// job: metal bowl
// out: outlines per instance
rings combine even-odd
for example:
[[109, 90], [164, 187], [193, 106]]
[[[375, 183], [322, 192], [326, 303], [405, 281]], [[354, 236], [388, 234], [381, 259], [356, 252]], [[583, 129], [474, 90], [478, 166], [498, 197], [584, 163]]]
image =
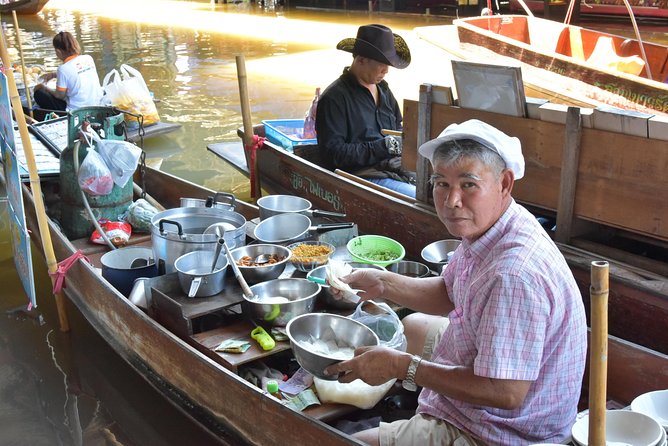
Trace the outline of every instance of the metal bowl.
[[440, 274], [444, 266], [448, 264], [451, 257], [455, 250], [460, 246], [461, 242], [460, 240], [452, 239], [447, 239], [434, 242], [424, 247], [421, 253], [422, 258], [430, 268]]
[[291, 347], [296, 360], [305, 370], [317, 377], [326, 380], [336, 380], [337, 376], [324, 375], [324, 369], [331, 365], [343, 361], [332, 356], [314, 352], [309, 343], [313, 338], [325, 341], [334, 339], [339, 346], [353, 347], [353, 349], [364, 346], [375, 346], [380, 344], [377, 336], [370, 328], [359, 322], [343, 316], [326, 313], [311, 313], [296, 317], [289, 322], [286, 328], [287, 335], [290, 341]]
[[[267, 244], [256, 244], [241, 247], [231, 250], [231, 254], [238, 266], [244, 279], [250, 284], [258, 283], [277, 278], [282, 274], [291, 256], [291, 251], [287, 248], [281, 245]], [[253, 259], [262, 254], [272, 255], [276, 255], [284, 258], [276, 263], [259, 266], [242, 266], [238, 263], [242, 257], [247, 256]]]
[[[266, 325], [277, 326], [285, 326], [292, 318], [312, 311], [317, 297], [321, 290], [321, 285], [302, 278], [287, 278], [285, 279], [274, 279], [251, 286], [250, 288], [256, 298], [251, 300], [245, 297], [244, 310], [253, 320]], [[276, 297], [286, 298], [290, 302], [278, 303], [262, 302], [262, 300]]]
[[[329, 286], [323, 286], [320, 295], [328, 308], [343, 310], [354, 310], [358, 304], [350, 301], [339, 299], [335, 299], [331, 293]], [[307, 278], [312, 277], [319, 279], [326, 280], [326, 265], [314, 269], [307, 274]], [[352, 267], [354, 269], [367, 268], [385, 271], [384, 267], [377, 265], [358, 262], [348, 262]]]
[[426, 265], [420, 262], [408, 261], [403, 260], [394, 264], [390, 264], [387, 268], [387, 270], [404, 276], [411, 277], [428, 277], [431, 273], [430, 268]]

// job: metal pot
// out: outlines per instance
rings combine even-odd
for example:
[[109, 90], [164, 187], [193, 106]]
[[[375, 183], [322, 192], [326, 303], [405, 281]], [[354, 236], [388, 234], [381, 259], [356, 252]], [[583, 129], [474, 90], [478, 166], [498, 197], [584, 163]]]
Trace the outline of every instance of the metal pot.
[[257, 200], [257, 205], [259, 208], [259, 215], [261, 220], [283, 213], [300, 213], [309, 216], [320, 217], [344, 218], [346, 214], [327, 211], [315, 210], [311, 210], [312, 204], [310, 201], [300, 197], [289, 195], [269, 195], [264, 196]]
[[[233, 194], [221, 192], [217, 192], [212, 196], [207, 197], [207, 199], [189, 198], [180, 198], [180, 207], [202, 207], [222, 209], [224, 210], [233, 211], [235, 207], [236, 199]], [[227, 201], [219, 201], [219, 197], [224, 197]]]
[[224, 239], [230, 247], [244, 246], [246, 237], [246, 219], [240, 214], [232, 211], [205, 207], [186, 207], [166, 210], [155, 214], [151, 220], [151, 228], [153, 251], [160, 273], [170, 273], [175, 271], [174, 264], [177, 258], [186, 253], [198, 250], [214, 251], [217, 244], [218, 237], [215, 233], [205, 234], [207, 228], [217, 223], [226, 223], [226, 227], [231, 225], [235, 229], [224, 232]]
[[147, 247], [124, 247], [105, 253], [100, 259], [102, 266], [102, 276], [122, 294], [127, 297], [130, 295], [134, 282], [137, 278], [144, 277], [148, 278], [157, 276], [158, 272], [154, 258], [153, 251]]
[[215, 253], [211, 251], [194, 251], [185, 254], [176, 259], [174, 266], [178, 274], [179, 282], [184, 293], [189, 297], [204, 297], [216, 295], [224, 290], [225, 286], [225, 278], [228, 262], [226, 256], [219, 256], [212, 272], [211, 268]]
[[310, 219], [305, 215], [293, 213], [287, 213], [273, 216], [261, 221], [254, 230], [254, 234], [255, 238], [265, 243], [281, 243], [298, 240], [310, 231], [323, 232], [328, 230], [350, 228], [354, 226], [354, 223], [340, 223], [322, 224], [313, 226]]

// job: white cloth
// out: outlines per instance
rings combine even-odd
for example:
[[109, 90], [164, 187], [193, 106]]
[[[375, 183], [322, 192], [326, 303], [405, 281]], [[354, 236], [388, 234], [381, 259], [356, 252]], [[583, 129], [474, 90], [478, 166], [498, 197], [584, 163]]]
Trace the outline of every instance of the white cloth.
[[79, 55], [63, 63], [57, 70], [57, 83], [56, 88], [60, 91], [66, 91], [67, 97], [67, 111], [69, 111], [86, 106], [95, 106], [100, 104], [103, 93], [94, 60], [88, 55]]
[[497, 152], [505, 162], [507, 168], [513, 171], [516, 180], [524, 177], [525, 163], [521, 148], [521, 144], [518, 138], [509, 136], [492, 126], [476, 119], [472, 119], [459, 124], [452, 124], [440, 133], [438, 137], [421, 145], [419, 149], [419, 153], [431, 161], [433, 155], [436, 149], [446, 142], [465, 139], [470, 139], [478, 142], [482, 144], [486, 147]]

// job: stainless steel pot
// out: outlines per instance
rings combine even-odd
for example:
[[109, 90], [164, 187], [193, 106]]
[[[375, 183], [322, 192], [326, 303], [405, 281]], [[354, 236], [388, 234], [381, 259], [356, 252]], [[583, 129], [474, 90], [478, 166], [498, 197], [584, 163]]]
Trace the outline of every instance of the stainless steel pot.
[[226, 256], [219, 256], [212, 272], [211, 268], [215, 253], [211, 251], [194, 251], [185, 254], [176, 259], [174, 266], [178, 274], [179, 282], [184, 293], [189, 297], [204, 297], [216, 295], [224, 290], [225, 284], [225, 278], [228, 262]]
[[[201, 207], [214, 208], [232, 211], [235, 209], [236, 199], [233, 194], [221, 192], [216, 192], [213, 196], [209, 196], [207, 199], [189, 198], [180, 198], [180, 207]], [[221, 196], [224, 200], [220, 200]]]
[[346, 214], [327, 211], [315, 210], [311, 210], [312, 204], [310, 201], [300, 197], [289, 195], [269, 195], [264, 196], [257, 200], [257, 204], [259, 208], [259, 215], [261, 220], [283, 213], [300, 213], [308, 216], [319, 217], [344, 218]]
[[231, 247], [245, 246], [246, 236], [246, 219], [240, 214], [232, 211], [205, 207], [183, 207], [166, 210], [155, 214], [151, 221], [151, 228], [153, 251], [160, 273], [170, 273], [175, 271], [174, 264], [177, 258], [186, 253], [197, 250], [214, 251], [217, 244], [218, 236], [214, 233], [204, 234], [205, 230], [212, 225], [223, 222], [235, 229], [225, 231], [224, 236], [225, 241]]
[[334, 223], [328, 224], [312, 225], [311, 220], [305, 215], [293, 213], [279, 214], [268, 218], [260, 222], [254, 230], [254, 234], [255, 238], [265, 243], [282, 243], [292, 241], [296, 241], [305, 236], [311, 231], [322, 232], [329, 230], [354, 227], [354, 223]]

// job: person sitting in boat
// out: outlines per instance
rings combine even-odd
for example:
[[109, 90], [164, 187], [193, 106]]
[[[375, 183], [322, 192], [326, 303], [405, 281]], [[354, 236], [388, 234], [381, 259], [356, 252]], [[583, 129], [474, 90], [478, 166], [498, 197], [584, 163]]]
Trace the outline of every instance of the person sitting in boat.
[[[72, 110], [86, 106], [95, 106], [100, 104], [103, 92], [94, 60], [90, 55], [82, 55], [79, 44], [72, 34], [66, 31], [61, 31], [52, 39], [56, 55], [64, 63], [58, 68], [56, 73], [49, 73], [43, 76], [43, 82], [38, 84], [34, 88], [34, 96], [36, 104], [41, 108], [51, 110]], [[55, 89], [47, 87], [45, 83], [56, 77], [56, 84]]]
[[359, 26], [357, 37], [344, 39], [337, 44], [337, 49], [352, 53], [353, 63], [345, 68], [342, 75], [325, 89], [318, 101], [315, 124], [319, 146], [324, 150], [335, 167], [354, 173], [370, 181], [409, 196], [415, 197], [413, 176], [401, 167], [401, 137], [382, 135], [381, 130], [402, 130], [402, 115], [398, 103], [384, 78], [390, 66], [402, 69], [409, 65], [411, 58], [409, 49], [404, 40], [385, 26], [377, 24]]
[[587, 329], [582, 296], [564, 257], [534, 217], [511, 197], [514, 182], [525, 174], [520, 141], [481, 121], [470, 120], [448, 126], [437, 138], [422, 145], [418, 152], [431, 160], [433, 193], [437, 214], [450, 234], [463, 239], [439, 277], [412, 278], [385, 271], [360, 269], [341, 279], [352, 287], [364, 290], [359, 296], [366, 300], [381, 297], [416, 311], [403, 319], [408, 344], [407, 353], [382, 347], [356, 349], [354, 358], [329, 367], [326, 372], [333, 375], [340, 373], [339, 382], [350, 382], [358, 378], [374, 386], [397, 377], [409, 391], [421, 386], [416, 414], [412, 419], [380, 424], [378, 428], [359, 432], [356, 437], [370, 444], [521, 445], [546, 442], [559, 443], [568, 438], [577, 413], [587, 349]]

